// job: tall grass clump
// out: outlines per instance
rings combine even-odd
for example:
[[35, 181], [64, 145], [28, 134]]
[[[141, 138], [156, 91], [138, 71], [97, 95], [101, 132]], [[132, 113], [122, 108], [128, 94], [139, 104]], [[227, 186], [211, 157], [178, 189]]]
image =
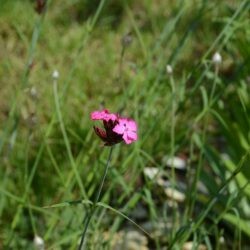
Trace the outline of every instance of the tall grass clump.
[[[250, 187], [249, 183], [250, 143], [250, 81], [249, 77], [250, 57], [249, 41], [250, 27], [249, 15], [250, 5], [249, 0], [223, 1], [122, 1], [106, 0], [98, 1], [60, 0], [12, 1], [2, 0], [0, 4], [0, 161], [0, 249], [209, 249], [248, 249], [250, 233]], [[102, 121], [102, 126], [93, 126], [91, 119]]]

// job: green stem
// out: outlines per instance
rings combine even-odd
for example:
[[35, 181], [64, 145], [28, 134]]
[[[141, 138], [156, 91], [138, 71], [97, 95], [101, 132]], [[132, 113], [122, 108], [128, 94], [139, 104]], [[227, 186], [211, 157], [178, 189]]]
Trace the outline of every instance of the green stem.
[[97, 207], [98, 206], [96, 206], [100, 199], [100, 196], [103, 188], [104, 182], [106, 178], [109, 166], [110, 166], [110, 163], [113, 150], [113, 146], [112, 148], [111, 146], [108, 158], [105, 169], [101, 182], [100, 186], [99, 187], [97, 195], [91, 209], [89, 213], [87, 213], [85, 219], [84, 217], [84, 222], [85, 226], [83, 231], [80, 244], [78, 250], [82, 250], [83, 249], [83, 245], [85, 237], [89, 224], [94, 213]]
[[[210, 97], [210, 103], [209, 103], [210, 105], [213, 101], [213, 99], [217, 85], [218, 77], [219, 69], [219, 65], [215, 65], [215, 76], [214, 81], [213, 83], [211, 92]], [[212, 104], [211, 106], [209, 105], [211, 108]]]
[[[170, 132], [171, 150], [170, 154], [171, 164], [171, 185], [173, 189], [173, 191], [176, 187], [176, 176], [174, 163], [175, 149], [175, 137], [176, 117], [176, 112], [177, 100], [175, 82], [173, 77], [171, 73], [170, 79], [170, 83], [172, 92], [171, 115], [171, 128]], [[172, 221], [173, 225], [172, 236], [170, 237], [174, 237], [175, 232], [176, 228], [176, 223], [177, 213], [175, 208], [173, 211], [173, 214]]]
[[171, 142], [171, 169], [172, 185], [174, 189], [175, 187], [175, 168], [173, 162], [174, 162], [175, 148], [175, 135], [176, 115], [176, 91], [175, 84], [173, 76], [170, 77], [170, 81], [172, 92], [172, 99], [171, 122]]
[[58, 117], [60, 127], [63, 137], [65, 145], [70, 163], [73, 170], [78, 184], [81, 191], [81, 193], [85, 199], [87, 199], [87, 195], [84, 187], [81, 181], [81, 179], [79, 173], [77, 169], [77, 166], [73, 156], [69, 140], [66, 130], [63, 120], [63, 117], [61, 111], [59, 99], [57, 83], [57, 79], [54, 79], [53, 88], [54, 97], [55, 103], [56, 113]]
[[[208, 101], [207, 106], [204, 106], [204, 125], [201, 138], [202, 140], [202, 144], [200, 145], [205, 145], [207, 135], [209, 120], [208, 114], [212, 108], [213, 104], [214, 104], [213, 100], [215, 93], [215, 92], [217, 85], [218, 75], [219, 71], [219, 67], [217, 64], [215, 67], [215, 77], [213, 83], [211, 92]], [[198, 166], [196, 170], [193, 184], [191, 190], [189, 212], [188, 214], [190, 218], [192, 215], [197, 195], [198, 181], [199, 181], [203, 163], [204, 163], [204, 146], [202, 146], [201, 150], [199, 155]]]

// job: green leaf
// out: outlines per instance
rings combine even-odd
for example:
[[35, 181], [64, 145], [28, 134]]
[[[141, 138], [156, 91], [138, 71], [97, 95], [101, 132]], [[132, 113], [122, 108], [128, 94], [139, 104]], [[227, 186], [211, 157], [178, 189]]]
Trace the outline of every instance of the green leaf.
[[63, 207], [75, 205], [80, 204], [89, 205], [93, 205], [93, 202], [89, 200], [77, 200], [73, 201], [67, 201], [60, 203], [47, 206], [43, 207], [44, 208], [54, 208]]
[[226, 213], [223, 217], [223, 219], [224, 219], [234, 225], [240, 228], [244, 233], [250, 237], [250, 221], [248, 220], [243, 219], [237, 216], [230, 213]]
[[117, 210], [110, 206], [101, 202], [98, 202], [96, 205], [110, 210], [115, 213], [121, 216], [130, 222], [134, 225], [144, 233], [150, 238], [151, 238], [150, 234], [147, 232], [139, 225], [123, 213], [118, 210]]

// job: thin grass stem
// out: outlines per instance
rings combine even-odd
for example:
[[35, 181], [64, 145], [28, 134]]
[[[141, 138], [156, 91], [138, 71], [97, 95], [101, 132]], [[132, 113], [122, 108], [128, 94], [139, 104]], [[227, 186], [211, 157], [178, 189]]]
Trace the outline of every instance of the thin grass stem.
[[82, 183], [81, 180], [73, 155], [71, 150], [70, 143], [68, 137], [63, 120], [63, 119], [60, 107], [58, 91], [57, 84], [57, 79], [54, 79], [53, 86], [54, 97], [56, 109], [56, 111], [58, 118], [61, 130], [65, 144], [69, 159], [75, 175], [82, 194], [85, 199], [87, 199], [87, 197], [86, 192]]
[[110, 164], [111, 159], [113, 150], [113, 147], [111, 147], [110, 150], [107, 162], [106, 164], [104, 173], [102, 177], [101, 183], [98, 190], [97, 195], [91, 209], [89, 213], [87, 213], [85, 218], [84, 219], [85, 224], [81, 239], [80, 244], [78, 250], [80, 250], [84, 249], [83, 246], [87, 230], [89, 226], [89, 224], [94, 213], [97, 207], [97, 203], [99, 202], [101, 194], [103, 187], [108, 171]]

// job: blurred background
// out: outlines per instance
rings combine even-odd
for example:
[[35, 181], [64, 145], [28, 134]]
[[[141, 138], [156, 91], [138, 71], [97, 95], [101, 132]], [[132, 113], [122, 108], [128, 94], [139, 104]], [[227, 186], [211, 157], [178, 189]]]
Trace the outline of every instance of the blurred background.
[[[202, 249], [250, 249], [250, 188], [249, 184], [250, 122], [250, 35], [249, 0], [143, 0], [139, 1], [125, 0], [118, 1], [112, 0], [50, 0], [0, 0], [0, 206], [0, 249], [76, 249], [83, 229], [83, 217], [89, 209], [88, 200], [94, 200], [104, 169], [109, 149], [104, 147], [93, 131], [93, 123], [90, 119], [90, 112], [105, 108], [137, 120], [140, 140], [131, 145], [120, 144], [115, 146], [110, 168], [102, 196], [102, 202], [92, 220], [87, 236], [86, 249]], [[141, 226], [151, 237], [143, 232]]]

